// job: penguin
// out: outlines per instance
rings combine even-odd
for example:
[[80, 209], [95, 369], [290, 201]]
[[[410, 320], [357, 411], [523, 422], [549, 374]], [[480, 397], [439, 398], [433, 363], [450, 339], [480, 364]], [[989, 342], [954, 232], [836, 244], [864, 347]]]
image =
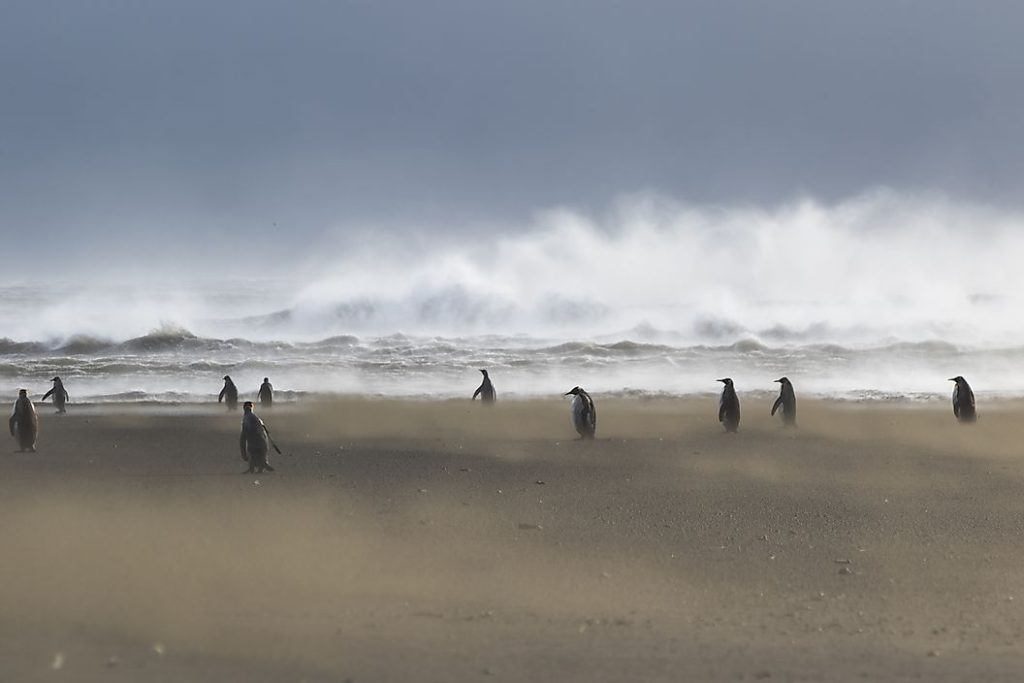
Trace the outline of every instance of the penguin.
[[244, 473], [261, 473], [265, 470], [271, 472], [276, 471], [269, 464], [268, 456], [269, 446], [273, 447], [278, 454], [282, 453], [270, 436], [265, 424], [253, 411], [253, 404], [250, 400], [243, 403], [243, 414], [239, 444], [242, 459], [249, 463], [249, 467]]
[[59, 376], [55, 376], [52, 380], [53, 386], [40, 400], [45, 401], [48, 397], [53, 396], [53, 403], [57, 409], [57, 413], [62, 414], [66, 413], [65, 403], [69, 400], [69, 394], [65, 389]]
[[35, 446], [38, 433], [38, 418], [34, 406], [25, 389], [20, 389], [18, 398], [14, 405], [12, 414], [9, 420], [10, 434], [18, 440], [20, 453], [26, 451], [36, 452]]
[[948, 380], [956, 383], [952, 395], [952, 405], [954, 414], [961, 424], [973, 423], [977, 420], [975, 397], [973, 392], [967, 381], [961, 376], [957, 376]]
[[268, 408], [272, 407], [273, 401], [273, 388], [267, 377], [265, 377], [259, 389], [258, 395], [262, 408]]
[[229, 410], [234, 410], [237, 408], [238, 398], [238, 391], [230, 376], [226, 375], [223, 378], [225, 383], [219, 395], [218, 400], [219, 404], [223, 400], [226, 404]]
[[796, 426], [796, 399], [794, 390], [790, 381], [787, 377], [783, 377], [774, 381], [781, 384], [779, 397], [776, 400], [771, 410], [771, 414], [773, 417], [781, 406], [782, 412], [783, 426]]
[[580, 387], [576, 386], [564, 395], [574, 395], [572, 406], [572, 416], [573, 424], [581, 439], [593, 439], [595, 435], [597, 419], [595, 406], [589, 394]]
[[482, 384], [477, 389], [474, 393], [472, 399], [473, 401], [479, 394], [483, 404], [493, 404], [496, 399], [496, 392], [489, 378], [488, 372], [485, 368], [480, 370], [483, 376]]
[[731, 378], [726, 378], [715, 380], [725, 384], [720, 400], [720, 404], [718, 416], [720, 421], [724, 426], [726, 432], [735, 433], [738, 429], [740, 418], [740, 404]]

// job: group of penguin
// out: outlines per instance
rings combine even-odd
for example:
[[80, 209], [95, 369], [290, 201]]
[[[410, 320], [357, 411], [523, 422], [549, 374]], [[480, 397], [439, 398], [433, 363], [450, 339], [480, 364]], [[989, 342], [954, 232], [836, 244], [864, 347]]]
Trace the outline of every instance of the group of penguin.
[[[34, 453], [39, 430], [38, 417], [33, 404], [27, 393], [27, 389], [19, 389], [19, 396], [15, 402], [9, 421], [9, 428], [11, 436], [15, 438], [19, 446], [19, 452], [29, 451]], [[55, 376], [52, 380], [53, 386], [40, 400], [44, 401], [52, 396], [57, 412], [62, 414], [66, 412], [66, 403], [70, 398], [59, 376]]]
[[[253, 413], [253, 401], [244, 401], [243, 406], [243, 415], [239, 443], [241, 458], [248, 463], [248, 468], [244, 473], [250, 474], [276, 471], [269, 463], [269, 449], [271, 445], [277, 453], [281, 455], [281, 450], [273, 440], [263, 420]], [[225, 402], [229, 410], [236, 410], [238, 402], [238, 389], [229, 375], [224, 375], [224, 385], [218, 397], [218, 403]], [[273, 386], [265, 376], [258, 392], [258, 397], [262, 407], [269, 408], [273, 405]]]
[[[585, 390], [577, 386], [565, 394], [574, 396], [571, 408], [572, 422], [581, 439], [593, 439], [596, 433], [597, 415], [593, 400]], [[727, 433], [736, 433], [739, 427], [741, 414], [739, 399], [732, 378], [716, 379], [724, 385], [719, 402], [718, 419]], [[974, 423], [977, 418], [975, 396], [968, 382], [961, 375], [948, 380], [955, 383], [952, 397], [953, 413], [960, 423]], [[791, 381], [785, 376], [773, 381], [780, 384], [780, 392], [769, 413], [774, 417], [780, 410], [783, 426], [796, 427], [796, 395]], [[487, 370], [480, 369], [484, 380], [474, 393], [472, 399], [481, 396], [483, 403], [492, 404], [496, 399], [496, 393]]]
[[[246, 473], [260, 473], [275, 470], [269, 463], [268, 453], [271, 446], [280, 454], [281, 450], [273, 440], [263, 422], [253, 411], [253, 402], [245, 401], [243, 407], [244, 412], [239, 442], [241, 457], [249, 464]], [[17, 441], [21, 452], [27, 451], [35, 452], [39, 428], [38, 416], [26, 389], [20, 389], [9, 420], [10, 433]], [[66, 404], [70, 397], [59, 377], [53, 377], [53, 387], [40, 399], [44, 401], [51, 396], [58, 413], [66, 413]], [[230, 410], [236, 409], [238, 402], [238, 390], [229, 376], [224, 376], [225, 385], [218, 398], [218, 402], [224, 401]], [[273, 400], [273, 388], [266, 376], [257, 394], [263, 407], [271, 407]]]
[[[269, 447], [281, 453], [263, 421], [253, 411], [253, 401], [245, 401], [239, 443], [241, 457], [249, 466], [245, 473], [273, 472], [274, 468], [269, 463]], [[34, 451], [38, 434], [38, 416], [26, 389], [20, 389], [9, 422], [10, 433], [17, 440], [20, 451]], [[572, 422], [581, 439], [594, 439], [596, 432], [597, 414], [593, 399], [582, 387], [576, 386], [565, 394], [574, 396], [571, 407]], [[735, 433], [738, 429], [741, 415], [739, 399], [732, 378], [716, 379], [724, 385], [719, 404], [718, 418], [726, 432]], [[953, 413], [960, 423], [974, 423], [977, 418], [975, 396], [968, 382], [961, 375], [948, 380], [955, 383], [952, 398]], [[796, 426], [796, 397], [792, 383], [786, 376], [773, 381], [780, 383], [780, 393], [770, 410], [773, 417], [780, 410], [784, 426]], [[43, 401], [52, 396], [58, 413], [66, 413], [65, 404], [70, 398], [59, 376], [54, 378], [52, 388], [42, 397]], [[218, 403], [225, 402], [229, 410], [237, 409], [239, 391], [229, 376], [225, 374], [223, 387], [218, 397]], [[479, 396], [484, 404], [493, 404], [496, 399], [496, 392], [487, 370], [480, 369], [484, 379], [472, 396], [473, 401]], [[257, 394], [262, 407], [271, 408], [273, 401], [273, 388], [266, 376]]]

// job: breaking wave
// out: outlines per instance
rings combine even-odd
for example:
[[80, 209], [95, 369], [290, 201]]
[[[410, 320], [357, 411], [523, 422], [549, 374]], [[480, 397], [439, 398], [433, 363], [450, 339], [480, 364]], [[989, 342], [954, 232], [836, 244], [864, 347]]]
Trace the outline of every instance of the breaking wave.
[[293, 280], [209, 284], [178, 277], [173, 284], [0, 289], [0, 380], [27, 383], [59, 371], [93, 395], [209, 396], [223, 374], [239, 375], [248, 383], [272, 374], [283, 387], [300, 392], [326, 390], [408, 395], [459, 394], [478, 367], [491, 367], [500, 391], [532, 395], [583, 384], [598, 390], [685, 393], [709, 391], [708, 377], [800, 378], [802, 390], [825, 394], [912, 395], [945, 392], [945, 377], [971, 374], [979, 391], [1024, 392], [1024, 377], [1017, 369], [1024, 355], [1024, 221], [1020, 216], [938, 198], [905, 197], [879, 192], [829, 206], [808, 200], [775, 207], [692, 207], [649, 196], [626, 201], [601, 218], [560, 209], [539, 215], [532, 225], [471, 238], [432, 235], [396, 240], [367, 238], [336, 251], [319, 249]]

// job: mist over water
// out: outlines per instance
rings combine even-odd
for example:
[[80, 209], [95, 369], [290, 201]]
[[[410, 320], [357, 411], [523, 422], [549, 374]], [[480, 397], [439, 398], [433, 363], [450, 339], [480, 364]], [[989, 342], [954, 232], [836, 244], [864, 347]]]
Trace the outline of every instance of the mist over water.
[[489, 367], [500, 393], [529, 395], [563, 392], [577, 383], [599, 392], [626, 391], [685, 393], [715, 391], [715, 377], [733, 376], [740, 390], [772, 390], [771, 380], [787, 373], [802, 394], [852, 396], [945, 394], [947, 377], [964, 373], [981, 393], [1024, 394], [1024, 377], [1014, 369], [1023, 361], [1024, 221], [1016, 214], [930, 197], [906, 197], [880, 191], [831, 206], [806, 200], [775, 207], [694, 207], [651, 196], [628, 198], [600, 219], [561, 208], [541, 214], [529, 229], [484, 232], [474, 239], [381, 236], [310, 254], [285, 277], [197, 279], [186, 270], [156, 283], [134, 279], [103, 285], [84, 283], [7, 287], [0, 290], [0, 383], [45, 391], [45, 380], [58, 373], [78, 397], [142, 400], [206, 400], [229, 372], [244, 391], [267, 374], [279, 389], [400, 395], [461, 395], [473, 392], [480, 367]]

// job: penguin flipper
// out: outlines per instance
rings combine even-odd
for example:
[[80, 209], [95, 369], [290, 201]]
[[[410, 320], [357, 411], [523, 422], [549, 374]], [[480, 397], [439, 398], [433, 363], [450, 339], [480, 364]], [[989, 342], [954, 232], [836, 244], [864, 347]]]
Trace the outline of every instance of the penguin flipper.
[[780, 395], [775, 402], [771, 410], [771, 416], [775, 415], [779, 407], [783, 405], [783, 400]]
[[51, 388], [50, 390], [46, 392], [40, 400], [44, 401], [53, 394], [54, 394], [54, 389]]
[[725, 418], [726, 411], [726, 407], [724, 401], [720, 403], [720, 407], [718, 415], [719, 422], [724, 422]]
[[269, 433], [269, 431], [266, 426], [266, 425], [261, 423], [265, 434], [269, 443], [279, 455], [282, 454], [280, 449], [274, 440]]

